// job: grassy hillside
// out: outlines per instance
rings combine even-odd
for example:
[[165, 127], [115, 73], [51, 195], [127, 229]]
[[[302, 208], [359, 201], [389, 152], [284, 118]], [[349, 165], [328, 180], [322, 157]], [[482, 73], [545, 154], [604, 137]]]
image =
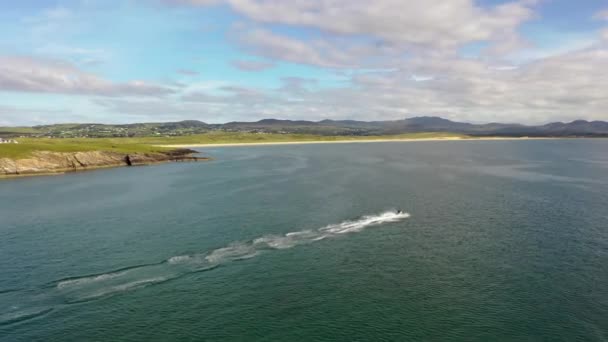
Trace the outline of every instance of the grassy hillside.
[[158, 145], [187, 144], [208, 144], [241, 143], [286, 142], [309, 141], [369, 140], [380, 139], [417, 139], [451, 137], [467, 137], [467, 135], [446, 133], [418, 133], [384, 136], [366, 136], [362, 137], [348, 136], [328, 136], [293, 134], [260, 134], [248, 133], [212, 132], [204, 134], [172, 137], [111, 138], [18, 138], [19, 144], [0, 144], [0, 158], [11, 158], [15, 159], [26, 158], [36, 151], [72, 152], [83, 151], [112, 151], [129, 153], [140, 152], [156, 152], [171, 149], [156, 146]]
[[162, 151], [168, 149], [147, 144], [142, 144], [121, 139], [90, 138], [68, 139], [28, 138], [21, 138], [17, 139], [20, 144], [0, 144], [0, 158], [10, 158], [15, 159], [26, 158], [36, 151], [69, 152], [96, 151], [110, 151], [130, 153], [139, 152], [153, 152]]

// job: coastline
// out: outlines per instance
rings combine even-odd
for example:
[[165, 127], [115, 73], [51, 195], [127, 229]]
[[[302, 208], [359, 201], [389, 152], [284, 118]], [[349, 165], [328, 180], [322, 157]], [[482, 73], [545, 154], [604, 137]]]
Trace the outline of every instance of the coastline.
[[37, 152], [29, 158], [21, 159], [0, 158], [0, 179], [4, 179], [37, 176], [59, 175], [69, 173], [111, 168], [120, 167], [145, 166], [173, 162], [192, 162], [209, 160], [209, 157], [201, 157], [195, 156], [196, 151], [181, 149], [176, 149], [162, 153], [135, 153], [127, 154], [103, 151], [97, 151], [66, 153], [42, 151]]
[[160, 147], [177, 148], [200, 147], [234, 147], [258, 146], [289, 145], [322, 144], [337, 144], [360, 143], [404, 142], [428, 142], [451, 141], [515, 141], [538, 140], [572, 139], [570, 138], [548, 137], [473, 137], [469, 138], [455, 137], [445, 137], [443, 138], [412, 138], [390, 139], [363, 139], [341, 140], [334, 140], [296, 141], [272, 142], [255, 142], [233, 143], [203, 143], [181, 144], [170, 144], [154, 145]]
[[[150, 162], [139, 164], [129, 166], [125, 164], [103, 165], [97, 166], [88, 166], [85, 168], [75, 169], [69, 168], [57, 169], [41, 172], [35, 172], [15, 174], [4, 174], [0, 173], [0, 180], [7, 179], [23, 178], [27, 177], [46, 176], [56, 176], [75, 173], [84, 173], [90, 171], [118, 168], [125, 167], [141, 167], [148, 166], [171, 163], [176, 162], [184, 162], [186, 161], [171, 160], [162, 161]], [[205, 157], [199, 157], [197, 161], [206, 161], [212, 159]]]

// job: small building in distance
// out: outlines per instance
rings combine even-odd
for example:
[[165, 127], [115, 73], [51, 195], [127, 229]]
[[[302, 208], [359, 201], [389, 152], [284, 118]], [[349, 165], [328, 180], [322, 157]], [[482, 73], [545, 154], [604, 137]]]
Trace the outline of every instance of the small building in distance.
[[10, 139], [0, 138], [0, 144], [18, 144], [18, 141], [14, 140], [15, 139]]

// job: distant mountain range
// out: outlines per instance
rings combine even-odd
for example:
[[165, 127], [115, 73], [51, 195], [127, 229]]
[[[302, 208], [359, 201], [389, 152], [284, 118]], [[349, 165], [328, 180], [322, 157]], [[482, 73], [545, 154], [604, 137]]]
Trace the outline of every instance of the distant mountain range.
[[209, 124], [194, 120], [160, 123], [140, 123], [120, 125], [90, 124], [62, 124], [28, 127], [0, 127], [0, 137], [31, 136], [74, 137], [127, 137], [187, 135], [218, 131], [265, 133], [293, 133], [327, 135], [348, 135], [352, 136], [387, 135], [424, 132], [446, 132], [467, 134], [475, 136], [550, 137], [608, 137], [608, 122], [578, 120], [567, 123], [558, 122], [535, 126], [498, 123], [476, 124], [457, 122], [438, 117], [421, 116], [402, 120], [382, 121], [330, 120], [315, 121], [266, 119], [255, 122], [231, 122], [223, 124]]

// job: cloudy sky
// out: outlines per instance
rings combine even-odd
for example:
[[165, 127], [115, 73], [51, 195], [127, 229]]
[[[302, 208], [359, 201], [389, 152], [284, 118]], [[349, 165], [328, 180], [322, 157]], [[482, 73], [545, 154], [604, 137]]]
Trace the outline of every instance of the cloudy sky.
[[326, 119], [388, 120], [423, 115], [433, 115], [469, 122], [519, 122], [531, 124], [579, 119], [608, 120], [608, 2], [604, 0], [373, 0], [21, 0], [0, 2], [0, 125], [30, 125], [63, 122], [91, 122], [116, 123], [196, 119], [212, 123], [269, 118], [322, 120]]

